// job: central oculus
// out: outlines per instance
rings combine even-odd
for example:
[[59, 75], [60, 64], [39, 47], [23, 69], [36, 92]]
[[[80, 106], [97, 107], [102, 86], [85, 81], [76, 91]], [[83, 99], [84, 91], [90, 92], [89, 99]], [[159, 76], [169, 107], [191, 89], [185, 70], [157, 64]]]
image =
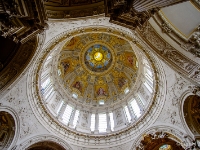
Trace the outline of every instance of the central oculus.
[[97, 61], [101, 61], [103, 58], [103, 54], [100, 52], [96, 52], [94, 55], [94, 59]]
[[110, 66], [112, 62], [112, 55], [110, 51], [107, 47], [107, 46], [100, 44], [95, 44], [91, 46], [90, 46], [85, 53], [85, 60], [84, 58], [86, 66], [92, 71], [95, 72], [102, 72], [108, 69]]

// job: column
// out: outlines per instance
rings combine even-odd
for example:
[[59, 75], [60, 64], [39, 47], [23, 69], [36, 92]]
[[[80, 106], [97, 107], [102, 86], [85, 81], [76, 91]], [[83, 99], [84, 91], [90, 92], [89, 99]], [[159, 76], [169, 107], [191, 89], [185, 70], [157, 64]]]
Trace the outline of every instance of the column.
[[62, 117], [67, 106], [68, 102], [64, 102], [59, 112], [58, 113], [57, 118], [60, 120], [62, 120]]
[[107, 122], [107, 130], [106, 128], [107, 133], [111, 132], [111, 125], [109, 112], [106, 112]]
[[73, 128], [74, 127], [73, 123], [75, 115], [76, 109], [77, 108], [74, 108], [71, 115], [69, 123], [69, 127]]
[[141, 115], [144, 111], [144, 108], [142, 104], [141, 105], [142, 101], [141, 103], [138, 96], [138, 94], [135, 99], [140, 109], [140, 113]]
[[[47, 105], [53, 99], [52, 97], [54, 96], [55, 93], [55, 91], [54, 91], [53, 86], [51, 84], [49, 88], [48, 91], [47, 91], [43, 94], [43, 97], [46, 97], [46, 95], [48, 95], [46, 99], [44, 98], [45, 101]], [[51, 92], [51, 89], [53, 89], [53, 91]], [[52, 93], [54, 93], [52, 94]], [[49, 92], [50, 92], [50, 93]], [[49, 94], [49, 95], [48, 94]]]
[[136, 116], [132, 110], [131, 111], [132, 107], [131, 109], [130, 106], [127, 102], [127, 107], [131, 117], [131, 122], [135, 121], [136, 117]]
[[97, 112], [95, 115], [95, 128], [94, 133], [98, 134], [99, 132], [98, 128], [99, 124], [99, 116]]

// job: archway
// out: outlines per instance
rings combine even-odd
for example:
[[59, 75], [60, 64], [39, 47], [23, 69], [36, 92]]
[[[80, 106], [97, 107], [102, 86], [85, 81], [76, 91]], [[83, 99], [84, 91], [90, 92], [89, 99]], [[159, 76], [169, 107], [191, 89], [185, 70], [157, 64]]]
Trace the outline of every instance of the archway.
[[3, 111], [0, 111], [0, 149], [2, 149], [3, 150], [8, 148], [11, 144], [14, 138], [16, 128], [15, 121], [11, 114], [7, 112]]
[[30, 146], [29, 146], [27, 150], [65, 150], [65, 148], [64, 148], [60, 145], [54, 142], [50, 141], [42, 141], [37, 143], [36, 143]]
[[136, 149], [139, 150], [143, 149], [148, 150], [184, 150], [184, 148], [179, 144], [170, 138], [171, 135], [167, 134], [169, 133], [160, 132], [156, 132], [152, 134], [147, 134], [143, 136], [143, 141], [142, 139], [139, 145]]
[[184, 102], [183, 106], [183, 110], [185, 121], [187, 124], [187, 125], [193, 134], [197, 136], [198, 135], [200, 135], [200, 130], [199, 125], [200, 127], [200, 96], [195, 95], [191, 95], [189, 96], [188, 96]]
[[25, 150], [23, 149], [30, 150], [72, 150], [72, 149], [69, 144], [62, 139], [56, 136], [48, 135], [50, 134], [47, 134], [43, 135], [39, 135], [31, 138], [18, 145], [17, 149], [21, 149]]

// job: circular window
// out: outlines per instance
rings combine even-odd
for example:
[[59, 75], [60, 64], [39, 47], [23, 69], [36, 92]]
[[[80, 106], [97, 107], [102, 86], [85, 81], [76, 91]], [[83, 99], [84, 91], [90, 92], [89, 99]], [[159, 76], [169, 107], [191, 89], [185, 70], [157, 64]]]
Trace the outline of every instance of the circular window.
[[86, 51], [85, 56], [85, 63], [88, 68], [92, 71], [97, 72], [102, 72], [108, 69], [110, 66], [112, 62], [112, 55], [110, 51], [106, 46], [100, 44], [96, 44], [91, 46], [90, 46], [88, 50]]

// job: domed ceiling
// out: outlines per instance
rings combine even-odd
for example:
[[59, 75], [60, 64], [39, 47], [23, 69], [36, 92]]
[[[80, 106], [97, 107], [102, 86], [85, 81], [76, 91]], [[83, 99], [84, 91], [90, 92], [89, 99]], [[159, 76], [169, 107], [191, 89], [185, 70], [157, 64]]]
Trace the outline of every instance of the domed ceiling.
[[[138, 122], [144, 119], [150, 115], [154, 115], [154, 109], [158, 107], [152, 107], [160, 94], [156, 94], [158, 90], [158, 85], [154, 82], [157, 77], [154, 71], [154, 64], [151, 63], [150, 54], [143, 50], [141, 45], [135, 41], [134, 36], [129, 35], [128, 32], [100, 26], [98, 26], [82, 28], [63, 33], [59, 35], [50, 42], [45, 51], [41, 56], [42, 65], [36, 66], [38, 68], [36, 78], [39, 84], [35, 88], [37, 94], [32, 96], [37, 96], [40, 103], [36, 103], [37, 107], [34, 108], [40, 109], [47, 115], [50, 122], [62, 129], [63, 133], [72, 132], [75, 134], [81, 134], [93, 136], [93, 134], [100, 136], [121, 132], [129, 132], [128, 130], [139, 126]], [[105, 123], [102, 126], [102, 116]], [[56, 129], [55, 133], [61, 134]], [[112, 129], [110, 123], [112, 120]], [[111, 121], [108, 120], [110, 116]], [[94, 123], [96, 119], [95, 128]]]
[[65, 43], [60, 54], [58, 66], [59, 74], [63, 81], [63, 83], [67, 90], [73, 94], [77, 97], [87, 102], [93, 101], [102, 102], [111, 101], [115, 101], [118, 97], [122, 96], [127, 93], [133, 86], [136, 80], [138, 70], [137, 65], [137, 60], [136, 56], [133, 51], [131, 46], [128, 42], [123, 39], [113, 35], [104, 33], [90, 33], [77, 36], [73, 37], [69, 42]]

